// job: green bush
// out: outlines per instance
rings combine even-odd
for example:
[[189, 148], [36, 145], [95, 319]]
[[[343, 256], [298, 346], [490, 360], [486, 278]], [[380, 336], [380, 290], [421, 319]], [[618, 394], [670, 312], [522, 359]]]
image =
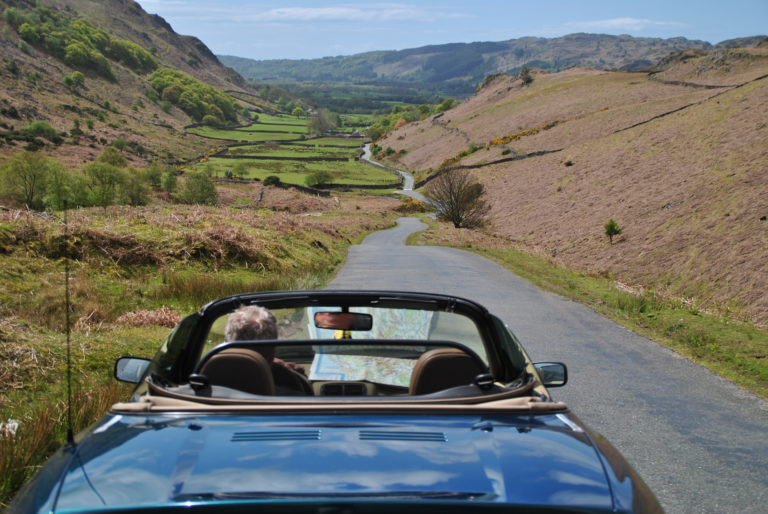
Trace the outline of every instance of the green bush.
[[178, 177], [176, 171], [172, 169], [169, 169], [162, 173], [160, 180], [160, 186], [162, 190], [167, 192], [172, 193], [176, 191], [178, 181]]
[[281, 187], [282, 185], [281, 181], [279, 177], [274, 175], [270, 175], [263, 180], [263, 184], [266, 186], [274, 186]]
[[604, 226], [605, 233], [609, 238], [610, 244], [612, 244], [612, 240], [614, 236], [619, 235], [623, 232], [623, 229], [619, 226], [617, 222], [611, 218]]
[[43, 121], [34, 121], [26, 128], [26, 132], [30, 134], [35, 136], [42, 137], [52, 142], [61, 142], [61, 139], [56, 130], [51, 127], [47, 122]]
[[210, 178], [205, 172], [197, 171], [186, 176], [181, 190], [176, 197], [181, 203], [190, 204], [215, 205], [217, 201], [217, 195], [214, 184]]
[[237, 121], [237, 103], [228, 95], [209, 85], [181, 72], [167, 68], [161, 68], [153, 73], [149, 79], [150, 84], [160, 95], [163, 101], [177, 106], [196, 121], [201, 121], [207, 114], [224, 121]]

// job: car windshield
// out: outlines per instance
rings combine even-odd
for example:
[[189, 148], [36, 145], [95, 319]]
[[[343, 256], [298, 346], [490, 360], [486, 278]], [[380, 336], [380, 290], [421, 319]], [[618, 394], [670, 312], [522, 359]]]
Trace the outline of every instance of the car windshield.
[[[411, 374], [418, 358], [427, 351], [441, 345], [436, 343], [444, 341], [458, 343], [472, 351], [487, 367], [488, 359], [478, 327], [472, 319], [460, 314], [409, 308], [357, 307], [346, 309], [336, 306], [313, 307], [271, 309], [277, 321], [279, 342], [275, 345], [277, 358], [303, 368], [310, 380], [367, 381], [396, 386], [408, 386]], [[225, 327], [230, 314], [219, 317], [212, 325], [202, 355], [226, 342]], [[295, 342], [325, 341], [326, 344], [300, 345]], [[353, 319], [369, 321], [361, 326], [349, 325]], [[376, 344], [361, 344], [375, 339]], [[327, 323], [321, 321], [331, 317]]]
[[199, 398], [208, 397], [265, 401], [270, 397], [319, 397], [336, 395], [364, 396], [373, 401], [378, 397], [433, 398], [435, 394], [468, 398], [516, 390], [521, 393], [531, 384], [530, 362], [517, 341], [500, 320], [476, 303], [456, 297], [421, 293], [378, 291], [291, 291], [243, 294], [216, 300], [180, 322], [149, 366], [146, 373], [153, 388]]

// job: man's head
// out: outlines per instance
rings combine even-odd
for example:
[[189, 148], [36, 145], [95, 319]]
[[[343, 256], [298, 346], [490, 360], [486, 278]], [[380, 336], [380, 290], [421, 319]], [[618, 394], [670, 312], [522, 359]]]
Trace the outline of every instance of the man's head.
[[[255, 340], [274, 339], [278, 339], [276, 320], [273, 314], [263, 307], [257, 306], [244, 306], [234, 311], [228, 318], [225, 328], [225, 337], [227, 341]], [[269, 348], [265, 347], [259, 351], [270, 360], [274, 357], [274, 347]]]

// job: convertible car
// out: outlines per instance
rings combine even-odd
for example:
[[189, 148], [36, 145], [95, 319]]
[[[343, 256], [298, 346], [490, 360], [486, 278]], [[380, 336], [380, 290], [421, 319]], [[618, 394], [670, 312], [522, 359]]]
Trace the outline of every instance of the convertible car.
[[[314, 512], [321, 513], [421, 512], [661, 512], [660, 506], [648, 488], [611, 444], [587, 429], [564, 404], [553, 400], [547, 389], [567, 383], [566, 366], [560, 363], [532, 363], [518, 341], [501, 320], [473, 301], [451, 296], [389, 291], [289, 291], [237, 295], [214, 301], [180, 321], [152, 360], [122, 356], [115, 364], [115, 378], [137, 384], [130, 401], [114, 405], [101, 420], [59, 451], [21, 491], [10, 512], [209, 512]], [[272, 313], [266, 323], [278, 328], [268, 339], [233, 337], [229, 321], [241, 307], [257, 305]]]

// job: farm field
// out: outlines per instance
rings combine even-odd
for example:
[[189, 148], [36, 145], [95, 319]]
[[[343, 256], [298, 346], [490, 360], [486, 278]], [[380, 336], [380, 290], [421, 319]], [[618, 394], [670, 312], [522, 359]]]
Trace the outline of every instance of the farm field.
[[212, 176], [222, 178], [226, 176], [226, 172], [231, 171], [237, 178], [256, 179], [262, 180], [272, 175], [279, 177], [282, 183], [304, 185], [307, 176], [321, 172], [327, 172], [332, 176], [332, 183], [362, 185], [382, 185], [398, 183], [399, 179], [393, 174], [372, 166], [352, 160], [346, 161], [296, 161], [257, 159], [231, 159], [214, 157], [205, 162], [191, 166], [195, 170], [204, 170]]
[[288, 130], [277, 131], [276, 129], [271, 129], [264, 125], [260, 125], [258, 130], [250, 127], [241, 129], [223, 129], [205, 126], [188, 128], [187, 132], [203, 137], [225, 141], [242, 142], [290, 141], [297, 141], [305, 139], [306, 129], [302, 132], [300, 131], [301, 127], [292, 128], [286, 127]]
[[305, 119], [284, 115], [259, 114], [256, 122], [243, 127], [225, 129], [206, 126], [190, 127], [188, 133], [219, 140], [225, 143], [226, 149], [214, 155], [210, 152], [203, 158], [187, 164], [187, 169], [193, 171], [203, 171], [213, 178], [231, 178], [263, 180], [271, 176], [277, 176], [284, 185], [302, 185], [318, 182], [317, 177], [324, 177], [321, 182], [354, 185], [373, 185], [378, 186], [396, 184], [401, 180], [393, 174], [357, 161], [362, 142], [360, 138], [326, 136], [317, 138], [307, 139], [308, 130]]
[[295, 145], [287, 144], [280, 144], [280, 145], [268, 143], [252, 145], [234, 146], [229, 147], [227, 152], [222, 155], [241, 156], [276, 157], [324, 158], [355, 158], [359, 152], [358, 146], [339, 147], [335, 146], [326, 146], [318, 144], [313, 145], [309, 142]]

